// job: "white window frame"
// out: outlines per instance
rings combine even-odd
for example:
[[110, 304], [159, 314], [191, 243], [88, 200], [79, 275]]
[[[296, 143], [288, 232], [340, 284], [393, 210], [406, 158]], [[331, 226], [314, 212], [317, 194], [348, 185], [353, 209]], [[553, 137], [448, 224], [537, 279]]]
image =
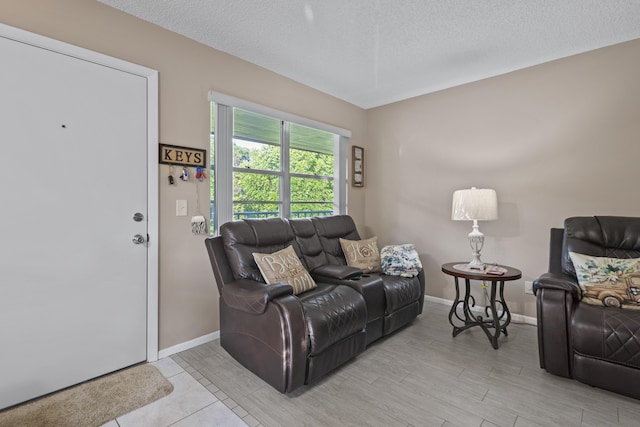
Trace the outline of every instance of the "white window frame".
[[[347, 214], [347, 173], [348, 147], [351, 131], [247, 101], [214, 91], [209, 91], [209, 101], [216, 104], [215, 119], [214, 157], [215, 161], [215, 217], [217, 221], [217, 226], [233, 220], [233, 108], [238, 108], [284, 121], [290, 122], [335, 134], [334, 143], [334, 213], [341, 214]], [[283, 204], [290, 202], [290, 194], [281, 194]], [[288, 150], [284, 149], [285, 156], [288, 156]], [[289, 192], [283, 188], [281, 191]]]

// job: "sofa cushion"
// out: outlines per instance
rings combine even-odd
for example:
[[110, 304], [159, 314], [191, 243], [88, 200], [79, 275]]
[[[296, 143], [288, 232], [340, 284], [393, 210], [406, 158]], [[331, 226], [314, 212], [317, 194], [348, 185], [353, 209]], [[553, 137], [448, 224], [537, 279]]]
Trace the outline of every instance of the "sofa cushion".
[[290, 226], [284, 219], [278, 218], [249, 220], [227, 222], [220, 227], [220, 234], [223, 240], [225, 252], [235, 279], [247, 279], [264, 282], [262, 275], [253, 257], [253, 252], [266, 253], [272, 253], [283, 249], [290, 245], [297, 246]]
[[313, 271], [317, 267], [328, 265], [328, 260], [312, 221], [310, 218], [300, 218], [298, 219], [289, 219], [288, 221], [291, 227], [301, 252], [303, 262], [309, 271]]
[[562, 246], [561, 267], [563, 272], [570, 275], [575, 275], [575, 270], [570, 258], [569, 251], [593, 256], [617, 258], [640, 258], [640, 218], [630, 217], [596, 216], [594, 217], [572, 217], [565, 220]]
[[349, 215], [338, 215], [337, 216], [321, 217], [312, 218], [312, 222], [315, 228], [321, 244], [327, 258], [328, 264], [335, 265], [346, 265], [346, 260], [339, 241], [339, 237], [350, 240], [359, 240], [360, 238], [353, 220]]
[[377, 244], [377, 237], [371, 237], [373, 238], [362, 240], [350, 240], [339, 238], [339, 241], [346, 259], [347, 265], [362, 269], [364, 273], [381, 272], [381, 264], [380, 255]]
[[406, 277], [381, 274], [380, 277], [382, 279], [386, 302], [385, 313], [389, 314], [409, 304], [419, 300], [422, 294], [422, 290], [419, 278], [417, 277]]
[[615, 309], [584, 304], [577, 304], [571, 324], [571, 338], [574, 351], [588, 357], [634, 367], [640, 369], [640, 312], [636, 311]]
[[318, 287], [299, 296], [304, 310], [310, 348], [309, 354], [312, 356], [320, 353], [335, 343], [365, 329], [367, 318], [366, 304], [362, 295], [350, 287], [323, 283], [318, 283]]
[[640, 310], [640, 258], [614, 258], [590, 256], [573, 252], [569, 252], [582, 292], [582, 301], [589, 304]]
[[253, 253], [253, 256], [264, 279], [267, 284], [288, 283], [293, 289], [293, 294], [297, 295], [312, 289], [316, 287], [316, 284], [296, 254], [292, 246], [289, 246], [284, 249], [273, 253]]

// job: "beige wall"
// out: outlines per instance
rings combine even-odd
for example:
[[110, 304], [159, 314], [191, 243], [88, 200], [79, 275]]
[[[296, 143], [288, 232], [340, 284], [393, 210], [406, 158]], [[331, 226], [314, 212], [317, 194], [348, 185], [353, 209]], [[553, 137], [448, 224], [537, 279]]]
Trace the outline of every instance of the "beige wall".
[[639, 216], [638, 165], [640, 152], [640, 39], [370, 110], [367, 114], [369, 147], [367, 154], [368, 169], [365, 208], [366, 229], [378, 235], [383, 243], [414, 242], [425, 264], [427, 276], [427, 295], [453, 299], [453, 280], [439, 271], [442, 263], [471, 259], [466, 235], [471, 229], [471, 223], [450, 221], [452, 191], [473, 186], [497, 189], [499, 202], [499, 221], [480, 223], [480, 230], [487, 234], [482, 260], [510, 265], [523, 270], [523, 279], [507, 285], [506, 298], [513, 312], [535, 317], [535, 298], [524, 294], [524, 280], [532, 280], [546, 270], [548, 253], [548, 228], [562, 226], [565, 217], [584, 215], [616, 215]]
[[[151, 68], [159, 70], [160, 142], [208, 149], [209, 135], [209, 114], [208, 91], [213, 90], [353, 131], [353, 144], [365, 146], [365, 112], [361, 109], [251, 64], [187, 39], [92, 0], [1, 0], [0, 5], [0, 22]], [[166, 177], [166, 167], [159, 167], [160, 199], [160, 304], [159, 311], [160, 349], [167, 348], [218, 330], [218, 296], [202, 237], [192, 236], [190, 229], [190, 217], [195, 214], [196, 194], [195, 184], [178, 182], [176, 187], [168, 187]], [[358, 189], [349, 192], [349, 210], [359, 224], [364, 218], [364, 190]], [[188, 199], [189, 213], [187, 217], [175, 217], [175, 199]], [[208, 187], [200, 184], [199, 194], [206, 211], [208, 203]]]
[[[548, 230], [570, 215], [638, 215], [640, 209], [635, 172], [640, 152], [640, 84], [640, 41], [635, 41], [366, 111], [270, 72], [90, 0], [3, 0], [0, 4], [0, 22], [156, 69], [160, 79], [160, 142], [208, 149], [209, 115], [207, 91], [217, 91], [347, 129], [353, 132], [352, 143], [366, 148], [366, 188], [349, 188], [349, 212], [353, 215], [363, 236], [378, 235], [382, 244], [415, 242], [427, 270], [427, 294], [448, 299], [453, 297], [452, 281], [440, 272], [441, 263], [469, 259], [470, 251], [466, 238], [471, 224], [449, 220], [452, 191], [473, 186], [496, 188], [499, 198], [499, 220], [480, 224], [487, 237], [482, 259], [519, 267], [528, 281], [546, 270]], [[218, 330], [217, 292], [201, 237], [191, 236], [189, 220], [195, 209], [195, 184], [166, 185], [166, 168], [159, 168], [160, 197], [160, 348], [167, 348]], [[508, 285], [507, 298], [513, 312], [535, 317], [534, 297], [523, 294], [523, 280]], [[189, 200], [189, 215], [185, 218], [175, 216], [175, 199]], [[209, 190], [201, 184], [199, 194], [205, 206]]]

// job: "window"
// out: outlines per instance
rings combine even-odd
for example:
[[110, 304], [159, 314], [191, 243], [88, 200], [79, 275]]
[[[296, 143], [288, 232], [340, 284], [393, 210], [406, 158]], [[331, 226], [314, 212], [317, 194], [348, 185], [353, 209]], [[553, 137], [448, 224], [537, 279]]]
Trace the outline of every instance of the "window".
[[211, 232], [214, 233], [218, 225], [228, 221], [246, 218], [258, 218], [281, 217], [294, 218], [332, 215], [346, 212], [346, 157], [349, 132], [344, 130], [245, 102], [213, 92], [210, 94], [211, 110]]

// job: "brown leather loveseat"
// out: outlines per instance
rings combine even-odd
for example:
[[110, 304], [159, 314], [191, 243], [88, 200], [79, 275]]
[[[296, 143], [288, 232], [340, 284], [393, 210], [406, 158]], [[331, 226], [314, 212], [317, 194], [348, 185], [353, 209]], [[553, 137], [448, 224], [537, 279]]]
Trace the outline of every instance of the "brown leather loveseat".
[[[627, 296], [616, 290], [603, 293], [599, 286], [591, 287], [584, 293], [579, 284], [575, 266], [570, 255], [571, 252], [589, 256], [622, 259], [640, 258], [640, 218], [603, 216], [590, 217], [573, 217], [565, 220], [564, 229], [551, 229], [549, 271], [533, 282], [537, 301], [538, 338], [540, 366], [552, 374], [575, 379], [584, 383], [640, 399], [640, 313], [637, 295], [640, 289], [630, 286]], [[614, 261], [603, 273], [598, 272], [595, 263], [589, 267], [599, 276], [603, 284], [617, 280], [607, 278], [607, 274], [620, 275], [622, 271]], [[582, 298], [591, 298], [590, 304]]]
[[[367, 345], [409, 323], [422, 312], [424, 297], [424, 274], [421, 270], [416, 277], [390, 276], [378, 273], [364, 274], [360, 268], [348, 267], [338, 239], [361, 240], [351, 217], [343, 215], [329, 217], [300, 219], [251, 219], [229, 222], [220, 226], [220, 236], [205, 239], [220, 295], [220, 345], [238, 361], [280, 392], [288, 393], [321, 377], [363, 351]], [[253, 257], [253, 253], [271, 253], [282, 250], [292, 245], [296, 254], [317, 284], [316, 288], [294, 295], [292, 287], [286, 283], [266, 284]]]

